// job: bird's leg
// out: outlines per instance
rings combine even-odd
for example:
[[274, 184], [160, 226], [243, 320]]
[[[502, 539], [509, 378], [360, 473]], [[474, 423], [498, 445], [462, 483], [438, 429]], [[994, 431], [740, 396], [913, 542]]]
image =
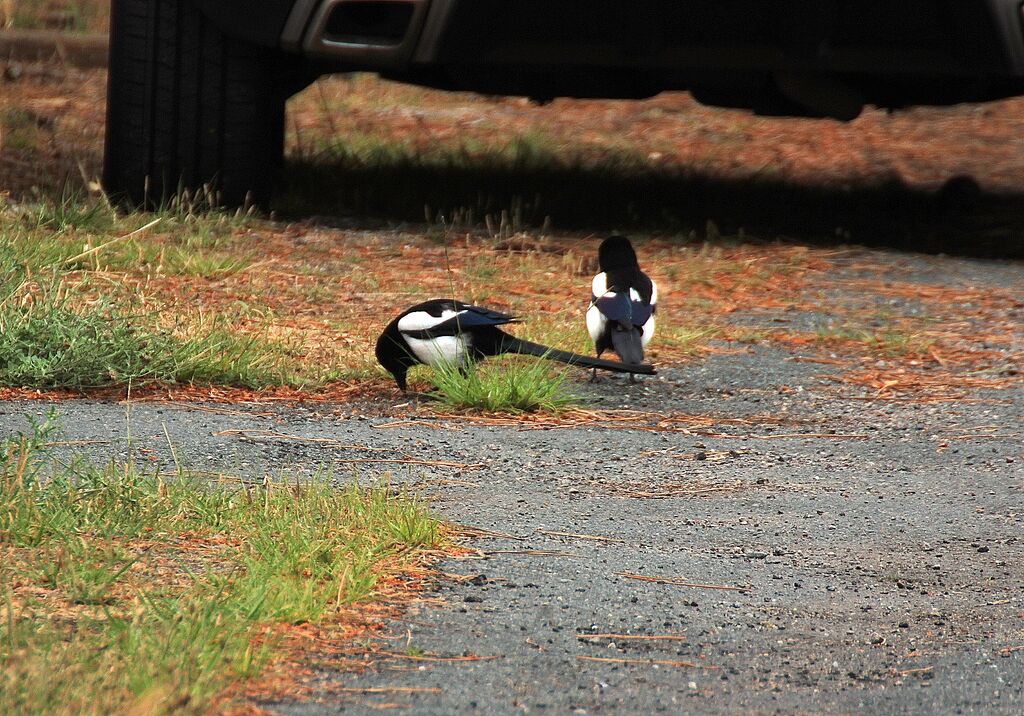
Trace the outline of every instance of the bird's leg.
[[592, 368], [592, 373], [591, 377], [589, 381], [590, 383], [595, 384], [601, 380], [598, 378], [597, 367]]
[[632, 384], [637, 384], [640, 382], [637, 378], [635, 373], [630, 373], [629, 376], [629, 383]]

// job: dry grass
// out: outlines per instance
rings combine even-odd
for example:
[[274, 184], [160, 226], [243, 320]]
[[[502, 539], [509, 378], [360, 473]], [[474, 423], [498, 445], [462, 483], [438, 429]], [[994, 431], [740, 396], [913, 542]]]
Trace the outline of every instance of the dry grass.
[[[591, 351], [582, 321], [599, 232], [555, 229], [583, 218], [585, 225], [630, 226], [637, 217], [623, 213], [615, 221], [593, 212], [626, 199], [613, 196], [639, 175], [665, 178], [675, 172], [739, 178], [766, 166], [785, 176], [841, 183], [894, 170], [865, 159], [887, 157], [922, 187], [953, 171], [947, 150], [925, 140], [928, 126], [945, 138], [954, 111], [922, 110], [892, 119], [871, 113], [852, 125], [759, 119], [735, 112], [706, 109], [677, 94], [643, 102], [558, 102], [540, 109], [517, 100], [439, 93], [359, 76], [324, 79], [290, 102], [289, 148], [300, 163], [315, 157], [325, 174], [314, 194], [328, 198], [324, 210], [338, 215], [378, 202], [383, 216], [430, 217], [430, 223], [398, 224], [359, 219], [357, 231], [331, 229], [311, 220], [283, 224], [223, 215], [205, 219], [174, 212], [143, 236], [104, 248], [66, 267], [69, 281], [89, 287], [94, 301], [115, 285], [145, 297], [147, 308], [169, 327], [199, 324], [217, 315], [241, 338], [256, 336], [275, 345], [303, 395], [340, 398], [390, 391], [390, 381], [375, 363], [370, 346], [383, 325], [404, 306], [430, 297], [451, 295], [522, 315], [527, 321], [514, 330], [524, 337], [577, 352]], [[661, 320], [650, 358], [662, 367], [761, 342], [850, 371], [868, 371], [881, 359], [914, 375], [955, 384], [957, 376], [1021, 363], [1017, 291], [912, 283], [896, 272], [870, 280], [836, 282], [834, 259], [845, 252], [762, 240], [753, 232], [733, 228], [762, 197], [755, 186], [725, 194], [732, 212], [722, 216], [708, 195], [668, 181], [672, 195], [655, 194], [644, 222], [654, 230], [633, 232], [644, 265], [662, 286]], [[69, 73], [62, 80], [15, 83], [0, 101], [11, 140], [0, 161], [20, 204], [0, 210], [0, 228], [14, 261], [61, 261], [137, 228], [149, 217], [111, 219], [82, 201], [61, 207], [64, 176], [95, 175], [102, 127], [102, 73]], [[189, 386], [180, 395], [283, 399], [298, 395], [290, 387], [252, 393]], [[827, 309], [831, 323], [818, 331], [785, 329], [787, 314]], [[813, 219], [777, 192], [773, 228]], [[955, 112], [955, 123], [989, 147], [995, 123]], [[472, 197], [419, 171], [424, 166], [467, 179]], [[349, 192], [373, 187], [352, 179], [367, 167], [391, 189], [357, 197]], [[917, 310], [879, 315], [876, 301], [891, 297], [916, 303]], [[1001, 161], [986, 160], [995, 184], [1014, 160], [1001, 142]], [[1018, 120], [1009, 105], [989, 108], [1006, 116], [1001, 132]], [[482, 197], [511, 176], [517, 190]], [[908, 131], [920, 139], [911, 158], [902, 138]], [[697, 207], [706, 212], [697, 222], [679, 223]], [[845, 270], [880, 271], [844, 261]], [[336, 184], [345, 195], [343, 202], [329, 197]], [[444, 200], [431, 203], [423, 198], [436, 190]], [[544, 195], [546, 175], [557, 193]], [[353, 164], [331, 163], [344, 153]], [[839, 287], [843, 301], [830, 298]]]
[[[0, 251], [35, 274], [54, 270], [92, 304], [130, 293], [136, 303], [133, 313], [149, 315], [170, 332], [185, 336], [214, 317], [238, 339], [274, 347], [277, 376], [263, 383], [291, 383], [323, 398], [388, 391], [389, 380], [373, 359], [372, 344], [383, 325], [403, 307], [429, 297], [452, 295], [524, 317], [513, 330], [524, 338], [583, 353], [592, 351], [583, 323], [598, 236], [547, 235], [528, 230], [509, 239], [494, 238], [485, 227], [440, 226], [417, 232], [385, 231], [345, 232], [303, 222], [280, 224], [249, 217], [166, 212], [152, 229], [130, 236], [152, 217], [114, 217], [88, 198], [58, 204], [21, 205], [0, 210]], [[909, 390], [915, 374], [931, 385], [945, 381], [954, 386], [959, 375], [1012, 365], [1019, 360], [1019, 327], [1013, 318], [1022, 299], [1010, 289], [965, 291], [903, 282], [896, 276], [856, 285], [841, 302], [826, 298], [835, 291], [831, 252], [786, 244], [719, 239], [715, 241], [635, 236], [642, 263], [660, 285], [659, 334], [650, 347], [650, 360], [662, 366], [698, 359], [706, 353], [731, 350], [728, 342], [775, 344], [808, 359], [863, 372], [882, 360], [903, 371], [900, 390]], [[751, 326], [735, 321], [735, 316], [785, 316], [792, 312], [820, 312], [827, 301], [829, 321], [813, 332]], [[900, 295], [907, 310], [888, 309], [880, 314], [876, 302]], [[1015, 384], [1013, 372], [988, 377], [990, 386]], [[295, 396], [277, 388], [263, 398]]]

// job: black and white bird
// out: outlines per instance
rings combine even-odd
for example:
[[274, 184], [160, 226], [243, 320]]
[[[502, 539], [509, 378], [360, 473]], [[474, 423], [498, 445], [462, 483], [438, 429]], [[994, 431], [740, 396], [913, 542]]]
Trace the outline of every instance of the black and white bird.
[[611, 236], [600, 244], [598, 258], [600, 272], [593, 278], [591, 303], [586, 314], [586, 323], [598, 356], [608, 349], [614, 351], [625, 365], [643, 364], [644, 350], [654, 334], [657, 299], [657, 285], [640, 268], [635, 251], [628, 238], [621, 236]]
[[652, 366], [639, 363], [627, 364], [592, 358], [516, 338], [498, 327], [518, 321], [514, 316], [450, 299], [433, 299], [408, 308], [389, 323], [378, 339], [375, 352], [378, 362], [393, 375], [399, 388], [406, 392], [408, 369], [417, 364], [435, 365], [442, 364], [467, 365], [471, 362], [504, 353], [515, 353], [545, 358], [583, 367], [630, 373], [655, 374]]

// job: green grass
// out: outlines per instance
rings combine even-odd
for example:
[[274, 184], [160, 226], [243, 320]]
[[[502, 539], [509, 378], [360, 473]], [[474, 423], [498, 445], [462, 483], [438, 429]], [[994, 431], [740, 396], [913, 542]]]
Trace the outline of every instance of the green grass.
[[7, 27], [22, 29], [50, 29], [74, 32], [105, 32], [109, 23], [109, 3], [96, 0], [0, 0], [0, 29]]
[[382, 488], [332, 487], [326, 474], [301, 483], [284, 475], [239, 481], [211, 480], [178, 468], [169, 474], [142, 471], [130, 463], [98, 465], [82, 459], [59, 458], [48, 451], [54, 428], [49, 422], [0, 443], [0, 713], [64, 714], [81, 713], [205, 713], [227, 686], [259, 674], [273, 654], [280, 625], [328, 620], [339, 608], [375, 598], [380, 578], [415, 562], [420, 551], [440, 544], [439, 525], [415, 499]]
[[[203, 213], [199, 202], [179, 201], [155, 214], [117, 215], [102, 198], [65, 190], [60, 199], [6, 206], [0, 200], [0, 386], [83, 389], [145, 383], [196, 383], [251, 387], [304, 384], [317, 379], [298, 376], [300, 361], [294, 355], [293, 347], [263, 336], [257, 327], [267, 322], [242, 302], [212, 314], [177, 297], [156, 300], [144, 290], [146, 280], [161, 276], [222, 278], [250, 267], [254, 252], [243, 243], [251, 240], [242, 229], [254, 218], [214, 211]], [[236, 329], [241, 321], [258, 329], [242, 333]]]
[[0, 206], [0, 252], [16, 256], [28, 268], [36, 270], [51, 268], [66, 271], [133, 271], [165, 276], [220, 277], [246, 269], [252, 264], [255, 251], [246, 244], [252, 240], [241, 230], [259, 220], [240, 214], [216, 210], [203, 198], [179, 197], [156, 213], [119, 216], [102, 197], [94, 197], [66, 188], [58, 198], [45, 199], [13, 208]]
[[9, 107], [0, 111], [0, 149], [24, 151], [29, 151], [36, 148], [40, 138], [41, 132], [36, 116], [27, 110], [19, 107]]
[[534, 412], [557, 413], [577, 403], [577, 399], [566, 392], [567, 370], [556, 371], [547, 361], [530, 358], [507, 358], [480, 364], [471, 364], [465, 371], [453, 364], [444, 364], [432, 368], [428, 378], [436, 389], [430, 394], [444, 405], [456, 409], [473, 409], [491, 412]]
[[179, 325], [162, 325], [159, 314], [122, 290], [99, 298], [89, 298], [88, 286], [69, 284], [53, 277], [42, 282], [22, 280], [0, 298], [0, 386], [81, 389], [150, 383], [187, 383], [220, 384], [256, 388], [297, 382], [285, 347], [257, 336], [241, 336], [230, 331], [225, 320], [214, 318], [180, 320]]

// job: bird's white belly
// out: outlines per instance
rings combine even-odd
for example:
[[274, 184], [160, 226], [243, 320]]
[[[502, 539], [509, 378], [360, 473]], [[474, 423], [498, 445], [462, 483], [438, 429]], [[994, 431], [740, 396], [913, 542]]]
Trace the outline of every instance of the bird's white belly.
[[654, 314], [652, 314], [642, 327], [641, 341], [643, 348], [647, 346], [654, 334], [656, 323]]
[[591, 305], [586, 314], [586, 323], [589, 335], [594, 342], [597, 342], [604, 332], [607, 324], [607, 320], [596, 305]]
[[465, 336], [440, 336], [429, 339], [421, 339], [404, 336], [406, 342], [415, 357], [425, 364], [432, 366], [442, 363], [457, 364], [464, 363], [468, 357], [468, 353]]

